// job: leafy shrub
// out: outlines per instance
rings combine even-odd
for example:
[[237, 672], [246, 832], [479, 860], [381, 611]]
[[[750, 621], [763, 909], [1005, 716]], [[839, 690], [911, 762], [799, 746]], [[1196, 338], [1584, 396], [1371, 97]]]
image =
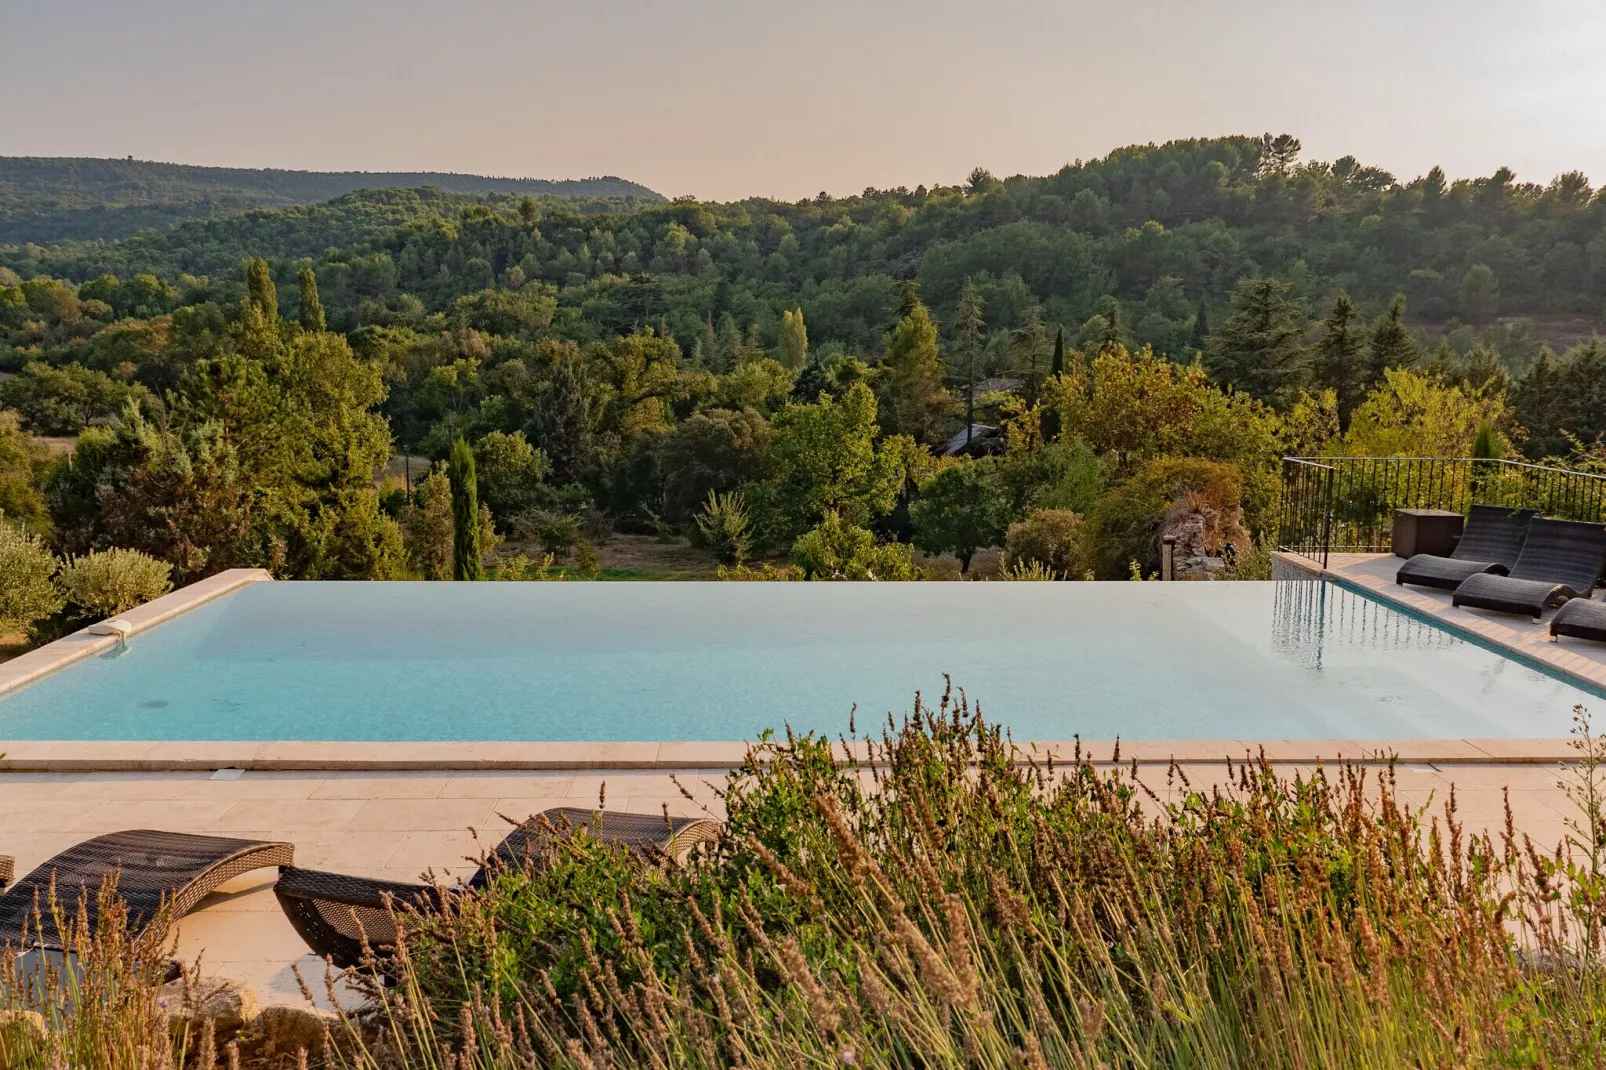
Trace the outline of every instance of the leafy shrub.
[[25, 632], [35, 623], [61, 610], [65, 600], [54, 580], [59, 564], [39, 537], [27, 533], [9, 522], [0, 513], [0, 633]]
[[1083, 570], [1081, 521], [1075, 512], [1059, 509], [1042, 509], [1029, 514], [1025, 519], [1010, 526], [1006, 535], [1002, 564], [1006, 570], [1017, 570], [1024, 567], [1038, 566], [1058, 578], [1079, 578]]
[[741, 493], [734, 491], [724, 494], [710, 490], [703, 508], [695, 517], [696, 530], [699, 543], [713, 552], [723, 564], [740, 565], [748, 556], [752, 547], [751, 526]]
[[171, 591], [171, 566], [137, 550], [114, 548], [69, 559], [61, 570], [59, 580], [69, 602], [101, 617], [114, 616]]
[[531, 509], [514, 518], [513, 529], [515, 538], [536, 542], [544, 552], [560, 557], [570, 554], [582, 537], [582, 523], [580, 518], [569, 512], [543, 509]]
[[516, 514], [543, 504], [548, 489], [544, 483], [552, 468], [544, 452], [532, 447], [521, 430], [510, 433], [493, 431], [480, 438], [474, 445], [478, 497], [505, 526]]
[[1135, 562], [1142, 572], [1155, 572], [1159, 566], [1158, 536], [1165, 517], [1186, 495], [1196, 495], [1221, 515], [1237, 515], [1242, 497], [1243, 478], [1234, 467], [1216, 462], [1185, 458], [1159, 458], [1144, 465], [1133, 477], [1109, 490], [1100, 498], [1087, 522], [1092, 532], [1084, 537], [1088, 564], [1099, 579], [1126, 579]]
[[870, 531], [845, 522], [836, 512], [829, 512], [819, 525], [797, 539], [791, 551], [791, 560], [809, 580], [870, 580], [893, 581], [920, 580], [924, 573], [913, 563], [911, 546], [899, 543], [878, 544]]

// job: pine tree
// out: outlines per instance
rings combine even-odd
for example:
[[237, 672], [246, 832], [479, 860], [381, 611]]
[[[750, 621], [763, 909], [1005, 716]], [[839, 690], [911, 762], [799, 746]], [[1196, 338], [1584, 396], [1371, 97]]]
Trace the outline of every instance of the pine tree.
[[278, 319], [278, 309], [277, 292], [267, 262], [261, 258], [253, 258], [247, 265], [247, 280], [249, 300], [268, 324], [276, 324]]
[[918, 283], [910, 278], [899, 282], [900, 305], [898, 315], [900, 321], [907, 318], [914, 313], [915, 309], [924, 307], [919, 295]]
[[1324, 321], [1324, 333], [1315, 351], [1315, 369], [1318, 385], [1335, 390], [1341, 428], [1347, 426], [1350, 415], [1365, 393], [1365, 370], [1362, 338], [1353, 327], [1358, 311], [1347, 293], [1341, 292], [1328, 319]]
[[1014, 369], [1025, 376], [1028, 406], [1035, 405], [1038, 394], [1044, 333], [1041, 306], [1033, 305], [1028, 309], [1025, 322], [1012, 334], [1010, 346]]
[[720, 366], [718, 341], [713, 322], [713, 316], [710, 312], [706, 317], [699, 350], [701, 366], [716, 372], [728, 370]]
[[785, 367], [794, 371], [802, 368], [807, 361], [807, 337], [802, 308], [783, 311], [777, 354], [777, 360]]
[[311, 268], [303, 268], [299, 273], [300, 297], [298, 315], [298, 320], [303, 329], [314, 332], [325, 330], [326, 324], [324, 311], [320, 300], [316, 276]]
[[882, 363], [887, 372], [893, 423], [899, 433], [908, 434], [925, 445], [940, 441], [950, 399], [943, 386], [944, 373], [939, 354], [937, 330], [926, 307], [917, 299], [912, 309], [886, 337]]
[[955, 328], [959, 356], [966, 378], [966, 443], [967, 451], [971, 443], [975, 419], [974, 409], [976, 376], [984, 324], [982, 317], [983, 305], [971, 279], [968, 275], [964, 278], [959, 298]]
[[1382, 382], [1384, 372], [1391, 368], [1413, 366], [1419, 358], [1420, 350], [1410, 331], [1403, 323], [1406, 301], [1403, 294], [1396, 294], [1387, 312], [1375, 322], [1370, 335], [1367, 362], [1367, 386]]
[[1210, 332], [1205, 296], [1201, 293], [1194, 321], [1191, 329], [1188, 344], [1188, 349], [1196, 355], [1200, 354], [1208, 347]]
[[1229, 317], [1211, 337], [1208, 362], [1211, 373], [1221, 382], [1267, 401], [1296, 388], [1305, 370], [1306, 349], [1302, 343], [1303, 315], [1300, 301], [1287, 297], [1288, 283], [1274, 279], [1242, 279], [1231, 296]]
[[459, 436], [452, 449], [448, 465], [448, 475], [451, 489], [453, 528], [453, 575], [455, 580], [480, 580], [483, 576], [480, 555], [480, 515], [474, 457], [466, 441]]

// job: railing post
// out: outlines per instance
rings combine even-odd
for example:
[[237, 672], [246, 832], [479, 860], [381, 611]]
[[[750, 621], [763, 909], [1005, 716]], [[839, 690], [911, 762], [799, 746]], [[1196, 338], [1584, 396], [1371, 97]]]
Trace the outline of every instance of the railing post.
[[1170, 581], [1174, 580], [1174, 557], [1176, 538], [1173, 534], [1162, 537], [1161, 570], [1161, 581]]
[[1321, 542], [1322, 554], [1321, 563], [1323, 570], [1327, 571], [1330, 544], [1333, 507], [1333, 483], [1337, 474], [1336, 469], [1329, 469], [1326, 474], [1325, 483], [1323, 532]]

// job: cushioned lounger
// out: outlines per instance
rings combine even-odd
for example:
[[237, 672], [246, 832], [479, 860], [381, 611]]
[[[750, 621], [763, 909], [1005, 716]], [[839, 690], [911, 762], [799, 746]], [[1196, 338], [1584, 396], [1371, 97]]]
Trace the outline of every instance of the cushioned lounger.
[[1559, 609], [1550, 624], [1550, 633], [1553, 640], [1560, 635], [1606, 643], [1606, 602], [1581, 597], [1569, 601]]
[[1520, 557], [1507, 576], [1477, 574], [1464, 581], [1454, 592], [1452, 604], [1528, 616], [1538, 620], [1547, 606], [1589, 594], [1606, 566], [1606, 525], [1536, 518], [1531, 524]]
[[60, 949], [64, 941], [52, 918], [51, 887], [65, 926], [75, 923], [82, 898], [91, 932], [97, 922], [99, 889], [107, 875], [116, 872], [116, 895], [127, 904], [130, 932], [142, 932], [161, 916], [170, 922], [186, 914], [223, 882], [255, 869], [292, 864], [293, 844], [146, 830], [134, 830], [103, 835], [71, 847], [42, 864], [0, 896], [0, 944]]
[[1396, 578], [1397, 584], [1408, 584], [1453, 590], [1466, 578], [1482, 572], [1507, 574], [1518, 558], [1529, 526], [1537, 511], [1530, 509], [1513, 509], [1489, 505], [1472, 505], [1464, 531], [1449, 558], [1426, 554], [1415, 554], [1400, 567]]
[[[431, 885], [371, 879], [290, 867], [283, 869], [274, 891], [293, 926], [315, 953], [342, 968], [361, 964], [364, 938], [375, 951], [393, 946], [397, 937], [390, 905], [426, 908], [438, 902], [438, 890]], [[707, 818], [667, 818], [663, 815], [601, 812], [575, 808], [554, 808], [530, 818], [512, 830], [490, 855], [489, 866], [518, 865], [532, 856], [545, 837], [567, 835], [580, 828], [606, 842], [625, 845], [645, 855], [679, 855], [697, 843], [716, 837], [721, 823]], [[490, 873], [482, 865], [467, 883], [471, 887], [484, 887]]]

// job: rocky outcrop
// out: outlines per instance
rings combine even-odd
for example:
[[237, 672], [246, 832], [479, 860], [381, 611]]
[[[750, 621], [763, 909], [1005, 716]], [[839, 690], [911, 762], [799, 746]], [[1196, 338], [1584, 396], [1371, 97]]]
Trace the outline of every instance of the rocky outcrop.
[[1243, 509], [1239, 506], [1224, 507], [1198, 491], [1185, 488], [1164, 515], [1157, 537], [1162, 553], [1167, 539], [1174, 539], [1173, 579], [1206, 579], [1224, 567], [1227, 546], [1240, 551], [1249, 545], [1249, 538], [1243, 526]]

